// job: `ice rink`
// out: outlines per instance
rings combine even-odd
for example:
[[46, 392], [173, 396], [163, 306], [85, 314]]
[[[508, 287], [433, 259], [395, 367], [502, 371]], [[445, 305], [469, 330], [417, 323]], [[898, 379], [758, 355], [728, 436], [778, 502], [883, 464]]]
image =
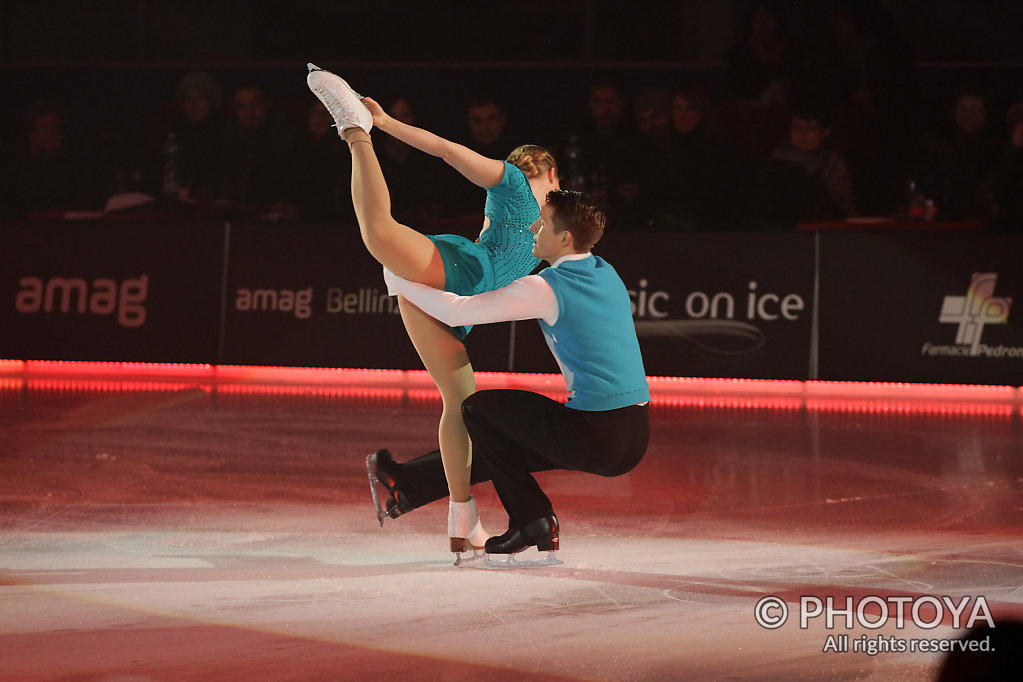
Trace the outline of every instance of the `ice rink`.
[[[453, 566], [446, 536], [446, 503], [435, 503], [379, 527], [370, 499], [364, 457], [385, 446], [401, 461], [435, 447], [440, 402], [421, 373], [298, 372], [50, 365], [30, 372], [19, 362], [0, 366], [0, 680], [46, 680], [931, 680], [944, 662], [946, 648], [972, 625], [1023, 619], [1023, 433], [1020, 392], [1016, 388], [885, 386], [735, 381], [663, 381], [654, 385], [652, 444], [644, 461], [624, 478], [606, 479], [566, 471], [538, 475], [561, 520], [561, 566], [506, 570]], [[493, 535], [504, 531], [507, 520], [491, 487], [476, 487], [483, 523]], [[557, 394], [560, 378], [483, 376], [480, 387], [520, 385]]]

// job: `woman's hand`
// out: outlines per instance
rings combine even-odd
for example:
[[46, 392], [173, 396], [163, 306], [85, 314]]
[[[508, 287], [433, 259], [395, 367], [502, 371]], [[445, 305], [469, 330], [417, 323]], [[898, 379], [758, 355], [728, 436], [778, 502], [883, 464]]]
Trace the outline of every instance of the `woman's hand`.
[[371, 112], [373, 121], [373, 126], [381, 130], [387, 131], [388, 124], [394, 120], [390, 115], [385, 112], [379, 103], [369, 97], [365, 97], [361, 100]]

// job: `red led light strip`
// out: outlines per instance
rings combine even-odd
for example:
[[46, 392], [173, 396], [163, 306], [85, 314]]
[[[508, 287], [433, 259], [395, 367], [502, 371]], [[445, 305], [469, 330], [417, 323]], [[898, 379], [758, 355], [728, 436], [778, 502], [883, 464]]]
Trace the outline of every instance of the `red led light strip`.
[[[263, 395], [350, 398], [386, 401], [406, 400], [416, 403], [439, 402], [439, 395], [426, 371], [151, 363], [0, 360], [0, 391], [24, 390], [61, 391], [158, 391], [198, 389], [229, 395]], [[1013, 386], [737, 379], [673, 377], [648, 377], [653, 406], [666, 407], [797, 410], [802, 409], [829, 412], [984, 414], [995, 416], [1008, 416], [1023, 411], [1023, 389]], [[561, 375], [476, 372], [477, 389], [516, 388], [536, 391], [555, 399], [566, 397]]]

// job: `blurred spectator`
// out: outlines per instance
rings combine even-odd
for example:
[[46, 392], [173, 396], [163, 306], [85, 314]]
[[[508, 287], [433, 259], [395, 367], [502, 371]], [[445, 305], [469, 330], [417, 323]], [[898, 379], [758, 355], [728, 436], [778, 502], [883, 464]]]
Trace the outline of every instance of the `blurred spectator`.
[[[224, 124], [221, 107], [223, 95], [220, 83], [207, 72], [194, 71], [183, 75], [176, 86], [174, 96], [176, 107], [170, 118], [168, 129], [163, 141], [158, 178], [166, 179], [173, 184], [173, 180], [164, 177], [165, 172], [176, 174], [178, 196], [201, 201], [215, 198], [221, 186], [220, 172], [221, 150], [223, 142]], [[172, 159], [163, 156], [169, 151], [173, 152], [176, 146], [177, 157]], [[166, 187], [168, 192], [174, 193], [175, 187]]]
[[671, 94], [667, 89], [659, 87], [645, 89], [636, 97], [633, 108], [635, 117], [636, 127], [640, 135], [656, 146], [663, 146], [670, 139], [672, 127], [671, 111]]
[[712, 128], [709, 122], [710, 108], [704, 89], [695, 85], [676, 89], [672, 97], [671, 118], [675, 134], [672, 138], [671, 160], [666, 169], [671, 186], [670, 193], [676, 215], [683, 221], [687, 229], [726, 229], [740, 226], [742, 200], [749, 190], [749, 173], [746, 160], [730, 140]]
[[464, 142], [466, 146], [489, 158], [503, 159], [516, 147], [507, 132], [509, 117], [503, 104], [498, 97], [489, 93], [478, 93], [470, 98], [466, 115], [466, 122], [468, 135]]
[[837, 0], [835, 16], [836, 49], [845, 72], [846, 87], [853, 101], [867, 112], [880, 111], [887, 115], [901, 110], [906, 117], [914, 114], [918, 70], [916, 60], [908, 43], [897, 30], [892, 19], [879, 0]]
[[[488, 158], [504, 160], [516, 146], [523, 143], [512, 139], [508, 131], [509, 116], [501, 99], [495, 93], [479, 92], [470, 96], [467, 104], [465, 120], [466, 128], [463, 135], [457, 138], [460, 143]], [[476, 227], [476, 216], [482, 221], [482, 207], [486, 192], [470, 183], [465, 183], [461, 177], [450, 178], [450, 174], [442, 174], [444, 186], [445, 212], [451, 216], [472, 217], [472, 226]]]
[[295, 135], [288, 123], [276, 114], [264, 89], [258, 84], [245, 84], [235, 89], [232, 99], [235, 118], [225, 129], [221, 160], [222, 197], [228, 199], [233, 205], [232, 211], [238, 218], [256, 218], [273, 220], [296, 219], [298, 208], [286, 200], [291, 188], [289, 159], [293, 157]]
[[560, 180], [563, 188], [587, 192], [607, 211], [609, 201], [616, 195], [615, 188], [621, 184], [624, 170], [628, 167], [635, 142], [635, 134], [628, 111], [628, 100], [620, 86], [611, 80], [598, 79], [589, 84], [586, 111], [582, 123], [561, 147], [556, 155], [559, 165]]
[[355, 224], [355, 216], [350, 194], [351, 156], [344, 142], [337, 133], [332, 116], [319, 100], [315, 100], [310, 106], [307, 113], [307, 124], [302, 133], [298, 135], [293, 158], [289, 199], [297, 206], [299, 220], [311, 223], [336, 223]]
[[908, 42], [898, 31], [892, 18], [879, 0], [838, 0], [834, 17], [833, 59], [838, 63], [834, 77], [845, 108], [841, 114], [844, 133], [852, 129], [858, 131], [844, 148], [857, 175], [857, 188], [866, 212], [876, 214], [891, 213], [900, 208], [905, 196], [903, 181], [914, 146], [920, 110], [919, 70], [916, 58]]
[[610, 203], [609, 220], [621, 220], [627, 218], [627, 223], [619, 226], [627, 228], [640, 228], [668, 229], [678, 227], [674, 199], [671, 195], [671, 168], [675, 137], [670, 110], [671, 106], [671, 94], [668, 89], [657, 87], [641, 91], [635, 99], [633, 106], [636, 128], [633, 149], [623, 171], [627, 174], [615, 190], [616, 195]]
[[774, 104], [786, 101], [792, 77], [800, 62], [800, 57], [780, 2], [776, 0], [758, 0], [751, 4], [745, 17], [740, 38], [726, 53], [725, 92], [730, 99]]
[[604, 139], [625, 134], [629, 125], [627, 110], [628, 101], [620, 86], [609, 81], [596, 81], [589, 86], [588, 109], [590, 116], [586, 130], [599, 137]]
[[803, 50], [790, 29], [787, 15], [780, 0], [755, 0], [745, 4], [738, 39], [725, 53], [725, 71], [718, 88], [723, 104], [717, 108], [717, 120], [744, 155], [752, 159], [767, 159], [777, 142], [776, 130], [787, 125], [791, 113], [788, 107], [794, 78], [803, 61]]
[[[443, 187], [436, 178], [447, 177], [443, 162], [419, 151], [391, 135], [382, 135], [375, 142], [376, 152], [390, 191], [392, 214], [398, 221], [420, 229], [437, 215], [442, 197]], [[394, 118], [408, 125], [416, 125], [415, 113], [408, 98], [398, 95], [382, 102], [384, 109]], [[502, 156], [493, 158], [505, 158], [510, 150]]]
[[1002, 152], [1003, 140], [989, 130], [987, 97], [976, 89], [963, 89], [957, 95], [949, 117], [920, 137], [911, 169], [912, 179], [923, 194], [934, 202], [940, 215], [946, 219], [973, 219], [984, 220], [989, 219], [984, 182], [993, 172]]
[[1023, 100], [1014, 104], [1007, 112], [1006, 121], [1009, 137], [1009, 142], [991, 178], [992, 224], [996, 229], [1023, 234]]
[[746, 209], [746, 225], [751, 228], [788, 230], [803, 222], [815, 220], [842, 219], [855, 215], [855, 205], [850, 172], [844, 160], [833, 150], [823, 145], [830, 133], [830, 118], [823, 107], [801, 106], [795, 109], [790, 126], [789, 137], [790, 144], [777, 148], [770, 158], [760, 169], [755, 180]]
[[80, 177], [82, 170], [80, 165], [74, 162], [65, 142], [63, 118], [56, 108], [42, 102], [29, 105], [23, 116], [23, 136], [5, 165], [3, 187], [5, 212], [13, 216], [24, 217], [33, 213], [83, 207], [83, 192]]

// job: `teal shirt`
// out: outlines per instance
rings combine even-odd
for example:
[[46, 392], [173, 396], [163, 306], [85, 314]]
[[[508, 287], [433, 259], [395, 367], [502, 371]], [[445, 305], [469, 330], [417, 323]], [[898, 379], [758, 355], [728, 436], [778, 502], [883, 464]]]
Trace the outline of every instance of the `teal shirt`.
[[531, 254], [535, 239], [530, 227], [540, 218], [540, 209], [529, 185], [528, 179], [523, 171], [514, 165], [504, 162], [504, 171], [500, 184], [488, 189], [484, 212], [491, 224], [480, 236], [479, 243], [491, 253], [490, 260], [493, 266], [493, 290], [506, 286], [516, 279], [531, 273], [542, 261]]
[[[445, 273], [445, 290], [460, 295], [468, 296], [502, 288], [517, 279], [531, 273], [542, 261], [532, 255], [534, 241], [531, 226], [540, 218], [540, 210], [524, 172], [512, 164], [505, 162], [501, 181], [494, 187], [488, 188], [484, 214], [491, 223], [476, 243], [459, 235], [443, 235], [429, 236], [436, 246], [443, 262]], [[459, 339], [464, 339], [472, 326], [468, 325], [451, 329]]]
[[558, 303], [559, 314], [555, 325], [549, 325], [541, 320], [540, 325], [549, 346], [563, 372], [569, 392], [568, 407], [588, 411], [612, 410], [647, 401], [650, 397], [627, 289], [613, 267], [601, 258], [592, 255], [584, 259], [564, 261], [539, 273], [552, 288]]

